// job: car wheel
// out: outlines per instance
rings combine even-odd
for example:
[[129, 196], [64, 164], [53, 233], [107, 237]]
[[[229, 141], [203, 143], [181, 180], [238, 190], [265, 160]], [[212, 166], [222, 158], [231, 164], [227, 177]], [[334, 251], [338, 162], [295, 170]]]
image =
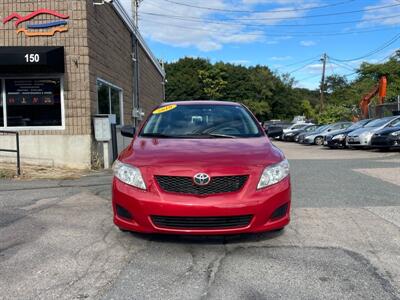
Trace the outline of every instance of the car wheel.
[[315, 144], [320, 146], [323, 145], [323, 138], [321, 137], [316, 137], [314, 141]]

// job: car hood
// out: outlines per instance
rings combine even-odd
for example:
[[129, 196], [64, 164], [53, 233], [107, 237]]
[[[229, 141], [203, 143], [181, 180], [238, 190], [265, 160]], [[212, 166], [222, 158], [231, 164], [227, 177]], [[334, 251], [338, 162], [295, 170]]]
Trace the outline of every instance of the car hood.
[[[329, 135], [334, 136], [338, 135], [343, 134], [345, 135], [349, 133], [354, 131], [355, 130], [342, 129], [338, 130], [329, 132], [330, 133], [325, 135]], [[357, 130], [359, 129], [354, 129]]]
[[358, 136], [364, 133], [371, 132], [375, 132], [379, 130], [381, 128], [379, 127], [370, 127], [366, 128], [360, 128], [350, 132], [349, 135], [352, 136]]
[[285, 133], [288, 133], [299, 134], [305, 132], [305, 131], [301, 129], [296, 129], [298, 130], [292, 130]]
[[188, 168], [217, 166], [264, 166], [276, 163], [282, 160], [284, 157], [281, 151], [270, 143], [266, 136], [255, 138], [221, 139], [188, 139], [144, 138], [138, 137], [120, 154], [119, 161], [137, 166], [185, 166]]
[[385, 136], [388, 135], [393, 132], [400, 131], [400, 127], [387, 127], [389, 128], [384, 128], [375, 132], [376, 136], [377, 135]]
[[314, 138], [318, 136], [322, 136], [322, 137], [330, 133], [331, 132], [325, 131], [321, 131], [323, 132], [312, 132], [306, 135], [307, 137]]

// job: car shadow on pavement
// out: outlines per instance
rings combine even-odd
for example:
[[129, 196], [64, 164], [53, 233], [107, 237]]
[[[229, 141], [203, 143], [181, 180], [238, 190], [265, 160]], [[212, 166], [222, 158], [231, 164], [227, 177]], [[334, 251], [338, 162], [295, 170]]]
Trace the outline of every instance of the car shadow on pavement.
[[274, 239], [284, 234], [285, 230], [278, 231], [273, 231], [261, 233], [247, 233], [243, 234], [221, 235], [187, 235], [155, 234], [145, 234], [133, 232], [126, 232], [136, 238], [152, 242], [185, 244], [189, 243], [194, 244], [208, 244], [210, 245], [221, 244], [251, 243], [273, 239]]

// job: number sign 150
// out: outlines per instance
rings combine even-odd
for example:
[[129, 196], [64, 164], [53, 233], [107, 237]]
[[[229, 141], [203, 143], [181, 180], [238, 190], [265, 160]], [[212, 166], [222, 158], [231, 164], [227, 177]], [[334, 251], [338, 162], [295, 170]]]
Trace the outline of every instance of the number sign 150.
[[26, 54], [25, 57], [26, 62], [29, 63], [39, 63], [40, 61], [40, 55], [38, 54]]

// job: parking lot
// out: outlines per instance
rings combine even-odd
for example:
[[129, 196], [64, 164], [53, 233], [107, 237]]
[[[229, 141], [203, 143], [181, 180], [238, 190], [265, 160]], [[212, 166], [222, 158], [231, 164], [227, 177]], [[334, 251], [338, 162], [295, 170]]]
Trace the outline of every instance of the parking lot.
[[0, 299], [280, 299], [400, 299], [400, 152], [344, 150], [331, 150], [321, 147], [276, 142], [290, 160], [293, 189], [292, 223], [282, 232], [248, 235], [207, 237], [142, 235], [120, 232], [112, 223], [110, 196], [111, 174], [107, 172], [91, 174], [78, 180], [0, 181]]

